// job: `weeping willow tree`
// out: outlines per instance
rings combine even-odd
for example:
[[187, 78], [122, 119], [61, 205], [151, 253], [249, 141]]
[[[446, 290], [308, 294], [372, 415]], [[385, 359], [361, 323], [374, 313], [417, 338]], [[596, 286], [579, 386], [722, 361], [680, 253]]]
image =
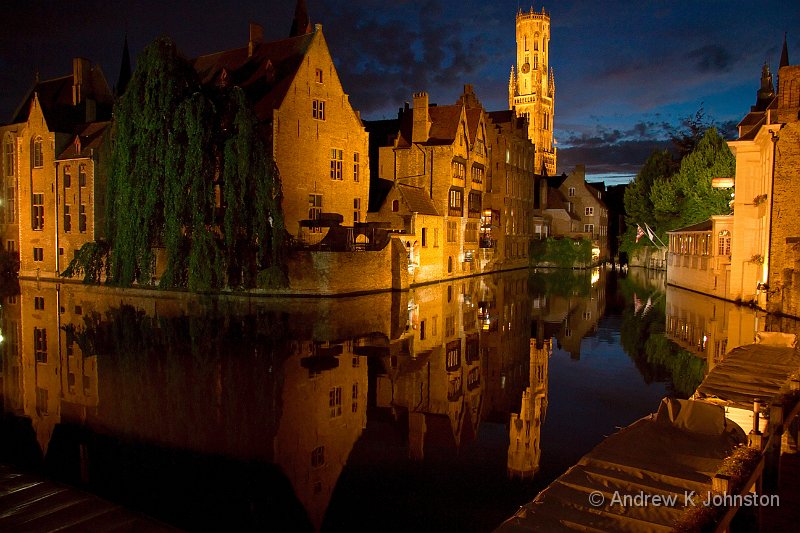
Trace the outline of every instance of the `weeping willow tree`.
[[180, 56], [173, 41], [161, 37], [145, 48], [138, 60], [137, 67], [126, 91], [115, 108], [112, 135], [111, 169], [107, 189], [107, 233], [112, 245], [110, 260], [110, 279], [121, 285], [129, 285], [135, 281], [148, 284], [153, 274], [152, 248], [160, 239], [164, 221], [164, 187], [167, 176], [166, 164], [168, 160], [175, 112], [187, 95], [200, 89], [196, 75], [187, 61]]
[[279, 175], [259, 132], [258, 121], [240, 88], [203, 89], [190, 63], [180, 56], [171, 40], [162, 37], [145, 48], [125, 94], [115, 106], [107, 197], [106, 230], [111, 247], [108, 269], [108, 281], [124, 286], [149, 283], [155, 274], [153, 247], [163, 247], [167, 263], [159, 285], [163, 287], [185, 287], [197, 291], [229, 287], [263, 287], [285, 283], [284, 249], [285, 231], [280, 205], [281, 191]]

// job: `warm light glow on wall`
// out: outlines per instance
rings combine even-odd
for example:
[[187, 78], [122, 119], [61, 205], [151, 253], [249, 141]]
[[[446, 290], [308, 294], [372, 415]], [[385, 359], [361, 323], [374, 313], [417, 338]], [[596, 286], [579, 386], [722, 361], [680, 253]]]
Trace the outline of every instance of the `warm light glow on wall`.
[[733, 177], [717, 177], [712, 179], [712, 188], [730, 188], [734, 187], [735, 181]]

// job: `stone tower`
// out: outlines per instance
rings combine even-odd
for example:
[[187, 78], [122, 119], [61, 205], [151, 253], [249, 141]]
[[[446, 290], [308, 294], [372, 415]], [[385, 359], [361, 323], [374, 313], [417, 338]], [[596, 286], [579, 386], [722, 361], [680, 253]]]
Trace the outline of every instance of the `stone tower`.
[[509, 108], [515, 110], [517, 116], [525, 116], [528, 120], [529, 138], [535, 147], [535, 164], [534, 169], [536, 173], [556, 174], [556, 152], [553, 137], [554, 95], [553, 71], [549, 64], [550, 16], [543, 10], [539, 14], [532, 9], [528, 12], [518, 11], [516, 18], [516, 70], [512, 65], [509, 86]]

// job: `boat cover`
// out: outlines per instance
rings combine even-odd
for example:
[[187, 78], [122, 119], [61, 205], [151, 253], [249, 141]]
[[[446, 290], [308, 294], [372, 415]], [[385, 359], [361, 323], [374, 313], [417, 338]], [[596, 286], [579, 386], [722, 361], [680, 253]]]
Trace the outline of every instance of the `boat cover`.
[[[623, 532], [670, 531], [694, 491], [697, 504], [701, 504], [711, 487], [711, 479], [724, 459], [738, 445], [744, 443], [746, 437], [740, 428], [725, 418], [723, 408], [709, 403], [684, 400], [664, 399], [657, 413], [641, 419], [607, 438], [498, 528], [499, 532], [536, 531], [546, 532], [569, 531], [618, 531]], [[653, 501], [654, 495], [663, 499], [659, 502]]]
[[766, 344], [752, 344], [736, 348], [727, 354], [721, 363], [717, 364], [703, 381], [692, 398], [706, 400], [724, 405], [753, 410], [753, 400], [760, 399], [767, 404], [773, 398], [789, 389], [791, 378], [800, 372], [800, 352], [794, 347]]

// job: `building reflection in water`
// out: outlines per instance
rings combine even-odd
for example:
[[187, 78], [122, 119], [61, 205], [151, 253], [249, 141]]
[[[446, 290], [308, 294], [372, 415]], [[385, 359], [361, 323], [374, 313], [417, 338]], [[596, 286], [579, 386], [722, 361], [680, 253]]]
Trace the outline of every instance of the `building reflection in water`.
[[[603, 272], [530, 274], [525, 271], [475, 277], [398, 292], [350, 298], [281, 300], [230, 296], [217, 297], [22, 281], [20, 295], [5, 300], [2, 309], [2, 386], [4, 411], [29, 422], [40, 459], [55, 467], [64, 481], [74, 482], [187, 529], [221, 526], [218, 521], [237, 515], [241, 528], [321, 529], [338, 484], [374, 412], [401, 430], [409, 460], [416, 462], [441, 454], [452, 457], [476, 438], [483, 423], [508, 424], [507, 471], [498, 475], [531, 478], [541, 464], [541, 430], [548, 402], [548, 362], [552, 340], [579, 360], [581, 338], [595, 331], [605, 308], [606, 276]], [[276, 525], [276, 513], [285, 521]]]
[[[70, 458], [72, 464], [55, 467], [60, 472], [80, 472], [65, 479], [99, 489], [126, 468], [148, 470], [148, 465], [109, 464], [109, 455], [140, 445], [139, 460], [149, 453], [155, 457], [164, 450], [186, 451], [181, 460], [200, 456], [199, 465], [212, 465], [221, 458], [277, 465], [303, 507], [313, 528], [319, 529], [334, 487], [353, 446], [366, 425], [367, 361], [355, 353], [359, 345], [379, 338], [387, 346], [394, 313], [364, 313], [363, 308], [390, 309], [399, 296], [389, 293], [354, 299], [283, 302], [282, 306], [268, 300], [168, 295], [73, 285], [42, 284], [22, 281], [21, 294], [7, 298], [2, 307], [2, 387], [4, 412], [30, 421], [41, 457]], [[57, 427], [85, 428], [77, 442], [66, 442], [56, 437]], [[186, 527], [203, 525], [203, 518], [183, 518]], [[160, 472], [160, 481], [169, 482], [169, 472]], [[157, 494], [162, 487], [138, 487]], [[207, 487], [209, 491], [225, 492], [224, 487]]]
[[666, 289], [666, 334], [668, 338], [683, 348], [707, 361], [707, 372], [724, 358], [725, 354], [737, 347], [755, 342], [756, 333], [765, 329], [765, 314], [761, 311], [716, 298], [668, 285]]
[[547, 408], [548, 360], [552, 353], [550, 339], [539, 342], [535, 339], [530, 340], [530, 384], [522, 394], [520, 413], [511, 413], [509, 427], [508, 476], [524, 478], [533, 477], [539, 468], [541, 457], [541, 431]]

